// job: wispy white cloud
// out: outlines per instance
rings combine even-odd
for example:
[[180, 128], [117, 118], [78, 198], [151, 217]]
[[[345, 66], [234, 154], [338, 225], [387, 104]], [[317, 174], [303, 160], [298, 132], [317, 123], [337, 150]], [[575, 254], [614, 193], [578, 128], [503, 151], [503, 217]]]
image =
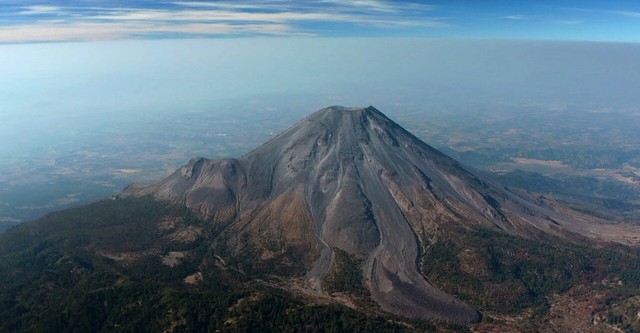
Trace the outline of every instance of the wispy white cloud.
[[[437, 5], [426, 4], [419, 0], [301, 0], [147, 0], [141, 1], [101, 0], [43, 2], [9, 0], [10, 5], [0, 5], [0, 43], [38, 40], [38, 35], [47, 40], [80, 40], [138, 38], [161, 38], [167, 36], [176, 37], [250, 34], [271, 35], [370, 35], [405, 32], [415, 35], [421, 34], [443, 36], [447, 35], [445, 28], [456, 36], [481, 34], [491, 21], [510, 20], [524, 24], [534, 25], [542, 23], [560, 25], [578, 25], [586, 31], [605, 21], [592, 19], [603, 17], [609, 19], [640, 18], [640, 12], [634, 6], [610, 6], [598, 8], [595, 3], [585, 3], [579, 8], [562, 8], [554, 13], [542, 13], [537, 9], [528, 12], [526, 5], [519, 8], [518, 12], [497, 14], [495, 10], [486, 8], [479, 3], [469, 4], [469, 8], [445, 4]], [[474, 21], [474, 17], [484, 17], [482, 21]]]
[[195, 36], [236, 35], [248, 34], [253, 35], [269, 35], [292, 36], [310, 35], [296, 31], [286, 24], [244, 24], [240, 25], [224, 23], [192, 23], [177, 25], [159, 25], [146, 22], [84, 22], [62, 23], [58, 21], [46, 21], [35, 24], [16, 26], [0, 29], [0, 41], [7, 42], [26, 42], [63, 41], [90, 41], [141, 38], [145, 35], [152, 34], [183, 34]]
[[578, 25], [583, 23], [583, 21], [581, 20], [553, 20], [552, 22], [556, 24], [563, 25]]
[[561, 8], [565, 10], [570, 10], [580, 12], [590, 13], [609, 14], [621, 16], [623, 16], [635, 18], [640, 18], [640, 11], [620, 10], [606, 10], [600, 9], [580, 8]]
[[356, 8], [359, 10], [367, 10], [385, 13], [396, 13], [400, 11], [397, 7], [390, 3], [382, 1], [372, 0], [355, 0], [351, 1], [329, 0], [321, 0], [320, 3], [326, 6], [331, 6], [335, 9], [352, 9]]
[[640, 18], [640, 11], [629, 11], [621, 10], [617, 10], [615, 11], [606, 11], [609, 13], [622, 16], [637, 18]]
[[[357, 7], [371, 10], [381, 12], [391, 13], [398, 12], [402, 9], [392, 3], [383, 1], [369, 0], [354, 0], [352, 1], [341, 1], [342, 5], [346, 4]], [[328, 1], [334, 3], [340, 3], [340, 1]]]
[[214, 8], [218, 9], [241, 10], [258, 10], [262, 11], [267, 10], [282, 10], [290, 8], [290, 6], [288, 6], [283, 3], [276, 3], [262, 2], [258, 3], [244, 2], [234, 2], [216, 1], [212, 2], [198, 1], [173, 1], [172, 4], [183, 7], [190, 8]]
[[272, 35], [313, 35], [318, 33], [315, 29], [317, 23], [337, 23], [350, 25], [354, 27], [398, 28], [407, 27], [440, 28], [449, 26], [447, 19], [414, 14], [418, 11], [431, 11], [435, 7], [409, 2], [397, 2], [378, 0], [356, 0], [352, 1], [324, 0], [312, 2], [296, 2], [276, 0], [213, 1], [209, 2], [179, 0], [159, 3], [154, 6], [130, 7], [104, 3], [102, 8], [99, 2], [86, 6], [76, 4], [69, 6], [35, 5], [21, 7], [12, 15], [13, 23], [0, 23], [0, 42], [18, 42], [66, 40], [93, 40], [156, 37], [163, 35], [228, 35], [249, 34]]
[[353, 16], [308, 12], [278, 12], [274, 13], [252, 12], [243, 12], [223, 10], [181, 10], [177, 11], [157, 10], [137, 10], [123, 10], [90, 17], [91, 19], [117, 21], [157, 21], [161, 22], [220, 21], [259, 22], [275, 22], [298, 21], [354, 21], [358, 18]]
[[528, 18], [524, 15], [517, 14], [519, 15], [510, 15], [502, 17], [503, 19], [516, 20], [525, 20]]
[[425, 4], [403, 1], [392, 1], [370, 0], [354, 0], [350, 1], [332, 0], [322, 0], [318, 2], [335, 11], [345, 11], [372, 12], [382, 14], [394, 14], [416, 12], [425, 12], [434, 10], [437, 6]]
[[382, 25], [389, 26], [418, 26], [445, 27], [446, 23], [444, 18], [422, 19], [412, 19], [377, 16], [359, 15], [343, 13], [297, 12], [293, 11], [275, 12], [248, 12], [224, 10], [181, 10], [177, 11], [153, 10], [120, 9], [114, 11], [92, 16], [91, 20], [132, 22], [141, 21], [176, 24], [182, 22], [229, 22], [240, 23], [245, 22], [282, 23], [302, 21], [345, 22], [360, 24]]
[[18, 14], [27, 15], [48, 14], [59, 13], [63, 11], [61, 7], [56, 6], [44, 5], [34, 5], [30, 6], [25, 6]]
[[322, 0], [310, 2], [295, 2], [271, 0], [272, 1], [174, 1], [173, 4], [185, 7], [200, 8], [207, 8], [228, 9], [235, 10], [239, 9], [270, 10], [290, 10], [294, 8], [302, 10], [303, 9], [320, 10], [324, 12], [336, 12], [347, 11], [388, 13], [404, 13], [410, 10], [414, 11], [418, 10], [423, 11], [434, 10], [436, 6], [424, 4], [416, 2], [376, 0], [353, 0], [349, 1], [333, 0]]

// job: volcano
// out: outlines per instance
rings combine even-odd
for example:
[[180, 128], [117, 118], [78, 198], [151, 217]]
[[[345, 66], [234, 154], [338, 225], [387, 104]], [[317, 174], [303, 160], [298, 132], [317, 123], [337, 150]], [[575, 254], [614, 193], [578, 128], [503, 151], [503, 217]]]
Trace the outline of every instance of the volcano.
[[250, 253], [256, 264], [282, 271], [292, 270], [304, 275], [304, 288], [319, 294], [325, 293], [323, 282], [335, 263], [337, 250], [361, 260], [364, 283], [372, 298], [382, 309], [401, 316], [468, 323], [479, 320], [480, 314], [474, 307], [435, 287], [420, 271], [426, 263], [419, 260], [422, 253], [450, 228], [485, 228], [529, 239], [537, 239], [552, 236], [574, 241], [585, 239], [632, 244], [637, 243], [638, 227], [612, 224], [562, 208], [550, 200], [509, 189], [477, 176], [468, 169], [420, 140], [373, 107], [353, 108], [334, 106], [317, 111], [241, 158], [215, 160], [196, 158], [159, 183], [148, 186], [131, 186], [123, 192], [122, 196], [149, 196], [187, 206], [209, 221], [224, 226], [222, 234], [214, 242], [228, 250], [231, 257]]
[[149, 185], [131, 184], [118, 195], [83, 206], [53, 213], [0, 234], [0, 332], [87, 332], [136, 331], [155, 332], [275, 332], [290, 331], [359, 332], [450, 331], [460, 323], [477, 332], [567, 331], [596, 332], [629, 329], [640, 330], [636, 315], [640, 302], [640, 226], [631, 222], [611, 222], [578, 210], [575, 202], [568, 207], [550, 197], [504, 187], [432, 148], [372, 107], [350, 108], [335, 106], [315, 112], [241, 158], [218, 159], [195, 158], [160, 182]]

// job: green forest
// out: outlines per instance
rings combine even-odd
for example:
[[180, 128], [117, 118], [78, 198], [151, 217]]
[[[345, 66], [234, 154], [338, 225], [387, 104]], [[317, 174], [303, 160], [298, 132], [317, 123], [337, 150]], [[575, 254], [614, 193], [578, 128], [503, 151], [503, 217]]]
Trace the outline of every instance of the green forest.
[[[227, 265], [221, 264], [217, 245], [212, 242], [225, 226], [203, 221], [187, 209], [146, 198], [114, 199], [100, 201], [90, 205], [50, 214], [35, 222], [21, 225], [0, 236], [0, 332], [404, 332], [469, 331], [465, 326], [400, 318], [384, 312], [369, 298], [362, 272], [363, 258], [335, 249], [336, 263], [325, 279], [325, 288], [331, 294], [344, 293], [356, 302], [356, 310], [337, 303], [311, 302], [278, 287], [268, 272], [243, 272], [242, 267], [258, 267], [241, 261], [258, 259], [246, 257], [229, 260]], [[531, 240], [483, 229], [463, 230], [453, 229], [449, 234], [426, 246], [419, 263], [425, 277], [436, 286], [468, 302], [483, 313], [483, 321], [500, 321], [491, 314], [515, 315], [529, 309], [529, 317], [520, 324], [522, 330], [537, 330], [536, 323], [549, 314], [551, 294], [566, 292], [576, 285], [588, 284], [607, 294], [610, 304], [604, 320], [628, 332], [637, 332], [640, 328], [635, 317], [640, 302], [632, 296], [640, 294], [640, 252], [620, 245], [602, 244], [593, 247], [582, 243], [550, 238]], [[157, 227], [172, 220], [182, 228], [200, 228], [202, 233], [190, 241], [169, 239], [174, 229]], [[183, 251], [189, 253], [172, 267], [163, 263], [163, 255], [173, 251]], [[197, 272], [203, 277], [196, 283], [185, 283], [185, 278]], [[598, 284], [602, 280], [624, 281], [613, 285]], [[459, 254], [475, 252], [471, 262]]]

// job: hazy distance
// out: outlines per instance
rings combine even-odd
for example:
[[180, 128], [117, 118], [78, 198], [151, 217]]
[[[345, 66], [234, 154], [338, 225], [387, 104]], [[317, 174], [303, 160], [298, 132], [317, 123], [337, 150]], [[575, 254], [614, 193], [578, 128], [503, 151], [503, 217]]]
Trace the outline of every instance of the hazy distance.
[[[574, 112], [577, 121], [584, 115], [579, 111], [620, 113], [631, 119], [640, 118], [640, 76], [640, 45], [620, 43], [416, 39], [406, 38], [249, 38], [243, 39], [156, 40], [8, 45], [0, 45], [0, 221], [24, 220], [68, 204], [76, 204], [114, 193], [128, 182], [157, 180], [194, 156], [220, 157], [241, 155], [308, 113], [328, 105], [364, 106], [373, 105], [411, 130], [423, 131], [423, 138], [436, 146], [448, 146], [447, 142], [430, 142], [429, 125], [463, 125], [488, 110], [508, 108], [513, 122], [532, 105], [553, 112]], [[625, 120], [621, 130], [632, 132], [633, 123]], [[638, 145], [637, 137], [629, 137], [628, 145]], [[597, 126], [597, 117], [587, 120]]]

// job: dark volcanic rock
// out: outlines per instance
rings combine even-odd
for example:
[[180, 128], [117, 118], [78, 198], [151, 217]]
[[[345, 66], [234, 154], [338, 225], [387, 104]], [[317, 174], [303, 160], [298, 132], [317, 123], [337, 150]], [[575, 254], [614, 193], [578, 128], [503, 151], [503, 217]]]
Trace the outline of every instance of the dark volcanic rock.
[[260, 260], [280, 265], [283, 260], [293, 268], [306, 272], [309, 287], [322, 293], [322, 279], [332, 265], [333, 249], [337, 248], [365, 259], [363, 274], [371, 295], [384, 309], [397, 314], [419, 318], [471, 322], [480, 319], [475, 309], [432, 286], [419, 271], [417, 263], [421, 251], [448, 225], [454, 224], [465, 227], [480, 225], [527, 237], [548, 233], [571, 237], [574, 233], [624, 242], [617, 229], [577, 216], [558, 212], [475, 176], [459, 164], [421, 141], [374, 108], [345, 108], [337, 106], [319, 110], [241, 158], [216, 160], [197, 158], [158, 184], [142, 188], [132, 187], [124, 195], [152, 195], [157, 198], [185, 204], [211, 220], [228, 223], [225, 233], [227, 247], [238, 253], [251, 249], [256, 250]]

